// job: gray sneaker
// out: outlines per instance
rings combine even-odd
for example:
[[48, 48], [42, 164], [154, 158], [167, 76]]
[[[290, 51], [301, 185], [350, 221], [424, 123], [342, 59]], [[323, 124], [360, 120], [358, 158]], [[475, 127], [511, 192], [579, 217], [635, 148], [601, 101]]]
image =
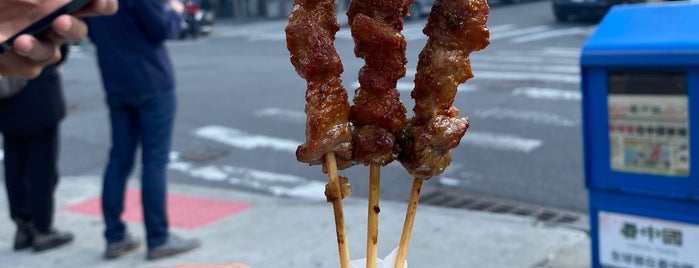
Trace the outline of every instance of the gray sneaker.
[[28, 248], [33, 245], [33, 237], [30, 224], [24, 221], [16, 220], [17, 230], [15, 235], [13, 249], [16, 251]]
[[129, 234], [126, 234], [122, 240], [117, 242], [109, 243], [107, 245], [104, 256], [105, 259], [113, 259], [124, 255], [136, 249], [140, 246], [140, 241], [139, 241]]
[[33, 241], [33, 249], [35, 252], [39, 252], [59, 247], [69, 243], [75, 238], [71, 232], [63, 231], [58, 231], [54, 229], [50, 229], [48, 232], [44, 233], [39, 232], [35, 230], [32, 231]]
[[171, 256], [186, 252], [194, 249], [199, 247], [201, 244], [199, 240], [195, 238], [185, 240], [177, 236], [170, 234], [166, 242], [161, 245], [148, 250], [147, 257], [148, 260], [153, 260], [157, 259]]

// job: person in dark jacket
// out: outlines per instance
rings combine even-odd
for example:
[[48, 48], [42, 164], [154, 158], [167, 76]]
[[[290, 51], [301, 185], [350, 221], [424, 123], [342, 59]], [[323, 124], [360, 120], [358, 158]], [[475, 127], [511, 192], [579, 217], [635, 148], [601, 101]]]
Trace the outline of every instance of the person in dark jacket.
[[176, 106], [174, 71], [165, 44], [166, 38], [177, 35], [173, 31], [179, 28], [183, 6], [178, 0], [119, 0], [120, 10], [113, 16], [88, 19], [89, 37], [95, 45], [110, 114], [112, 145], [103, 181], [102, 206], [106, 228], [104, 233], [107, 243], [104, 257], [108, 259], [119, 257], [137, 248], [140, 242], [128, 233], [120, 217], [123, 212], [126, 183], [134, 165], [136, 149], [140, 144], [142, 165], [141, 190], [148, 251], [146, 259], [156, 259], [192, 250], [201, 244], [197, 239], [183, 239], [169, 232], [166, 210], [166, 167], [168, 163]]
[[[3, 135], [5, 178], [10, 216], [17, 226], [17, 230], [14, 241], [14, 251], [32, 247], [36, 251], [43, 251], [63, 245], [73, 240], [73, 235], [69, 232], [61, 232], [53, 228], [54, 204], [54, 193], [58, 183], [59, 125], [65, 114], [65, 105], [58, 62], [45, 68], [37, 78], [28, 81], [21, 91], [15, 95], [0, 100], [0, 131]], [[67, 46], [63, 45], [61, 49], [64, 58], [67, 52]]]

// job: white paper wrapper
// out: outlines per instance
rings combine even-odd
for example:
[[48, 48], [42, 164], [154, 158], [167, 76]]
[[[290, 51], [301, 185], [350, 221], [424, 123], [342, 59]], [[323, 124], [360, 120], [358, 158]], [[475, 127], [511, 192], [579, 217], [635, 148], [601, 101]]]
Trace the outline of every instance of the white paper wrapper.
[[[377, 267], [380, 268], [393, 268], [394, 266], [395, 260], [397, 253], [398, 248], [397, 248], [392, 251], [387, 256], [382, 259], [377, 258]], [[354, 260], [350, 262], [350, 267], [353, 268], [366, 268], [366, 258], [355, 260]], [[403, 268], [408, 268], [408, 264], [406, 260]]]

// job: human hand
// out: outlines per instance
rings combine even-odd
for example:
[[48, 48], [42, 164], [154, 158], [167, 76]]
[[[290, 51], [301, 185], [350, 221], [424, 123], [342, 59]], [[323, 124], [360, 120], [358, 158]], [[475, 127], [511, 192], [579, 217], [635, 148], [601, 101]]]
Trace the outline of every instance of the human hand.
[[[106, 15], [114, 14], [118, 8], [118, 0], [95, 0], [87, 7], [73, 15], [64, 15], [57, 18], [52, 24], [50, 29], [40, 36], [22, 35], [14, 41], [12, 50], [0, 55], [0, 76], [12, 76], [28, 78], [36, 77], [45, 66], [57, 62], [60, 58], [60, 45], [70, 42], [76, 42], [84, 38], [87, 34], [87, 26], [79, 17]], [[5, 40], [69, 1], [70, 0], [0, 0], [0, 40]]]

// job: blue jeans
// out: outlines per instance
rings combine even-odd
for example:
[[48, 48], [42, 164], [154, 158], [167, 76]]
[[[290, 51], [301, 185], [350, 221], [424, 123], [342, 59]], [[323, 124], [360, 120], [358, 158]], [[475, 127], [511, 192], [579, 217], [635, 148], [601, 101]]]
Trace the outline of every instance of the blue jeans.
[[122, 241], [126, 232], [126, 225], [119, 219], [124, 209], [125, 190], [128, 178], [133, 168], [136, 150], [140, 143], [142, 160], [141, 195], [148, 247], [152, 248], [163, 244], [168, 236], [168, 223], [166, 211], [166, 169], [169, 159], [172, 131], [176, 108], [176, 99], [174, 91], [134, 93], [107, 93], [107, 103], [110, 111], [112, 142], [108, 163], [104, 176], [102, 195], [102, 206], [106, 227], [105, 236], [108, 243]]

